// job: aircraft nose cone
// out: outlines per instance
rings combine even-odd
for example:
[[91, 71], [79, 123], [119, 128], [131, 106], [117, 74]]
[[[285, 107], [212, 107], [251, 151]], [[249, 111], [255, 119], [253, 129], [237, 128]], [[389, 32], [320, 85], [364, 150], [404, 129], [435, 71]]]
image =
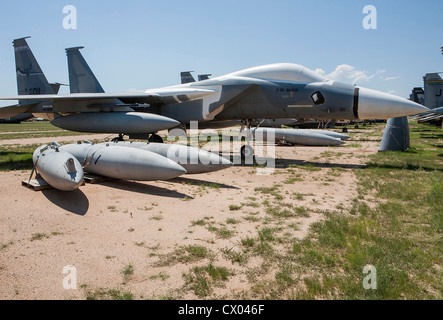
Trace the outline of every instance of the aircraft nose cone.
[[360, 87], [359, 89], [358, 116], [360, 120], [382, 119], [386, 119], [406, 116], [429, 111], [429, 109], [421, 105], [409, 100], [390, 94], [378, 91]]

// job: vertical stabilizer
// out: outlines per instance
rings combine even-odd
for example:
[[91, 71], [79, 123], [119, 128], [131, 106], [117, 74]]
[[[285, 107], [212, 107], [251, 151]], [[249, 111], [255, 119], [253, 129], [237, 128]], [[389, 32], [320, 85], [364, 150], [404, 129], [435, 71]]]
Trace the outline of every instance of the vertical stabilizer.
[[70, 93], [104, 93], [103, 89], [82, 55], [79, 50], [85, 47], [75, 47], [73, 48], [67, 48], [66, 51], [68, 62]]
[[191, 73], [192, 71], [185, 71], [187, 72], [182, 72], [180, 73], [181, 79], [181, 84], [191, 83], [195, 82], [195, 80]]
[[16, 39], [13, 41], [15, 56], [18, 95], [23, 95], [54, 94], [54, 92], [41, 69], [30, 48], [26, 41], [27, 37], [25, 38]]
[[203, 75], [198, 75], [198, 81], [208, 80], [209, 78], [212, 74], [201, 74]]

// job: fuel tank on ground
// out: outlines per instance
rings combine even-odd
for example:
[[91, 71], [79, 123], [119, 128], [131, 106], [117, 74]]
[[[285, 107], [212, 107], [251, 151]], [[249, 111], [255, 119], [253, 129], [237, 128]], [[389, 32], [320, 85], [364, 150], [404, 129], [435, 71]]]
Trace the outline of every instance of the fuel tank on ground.
[[48, 184], [57, 189], [65, 191], [71, 191], [76, 189], [83, 183], [84, 175], [83, 169], [79, 161], [71, 154], [62, 150], [56, 145], [45, 145], [36, 149], [33, 154], [33, 162], [37, 171]]
[[185, 168], [188, 174], [196, 174], [221, 170], [229, 167], [233, 165], [232, 162], [214, 153], [205, 150], [178, 144], [150, 143], [148, 142], [114, 142], [110, 145], [117, 145], [123, 147], [130, 147], [150, 151], [165, 157], [179, 164], [184, 168]]
[[282, 140], [287, 142], [291, 144], [295, 144], [311, 146], [323, 146], [340, 145], [346, 143], [340, 139], [318, 133], [306, 131], [301, 131], [298, 129], [285, 129], [263, 128], [257, 128], [253, 133], [255, 139], [266, 140], [270, 139], [273, 134], [276, 142]]
[[298, 130], [304, 132], [312, 133], [316, 133], [326, 135], [335, 138], [340, 139], [345, 141], [346, 140], [350, 139], [350, 136], [336, 132], [327, 130], [315, 129], [292, 129], [294, 130]]
[[129, 180], [147, 181], [156, 180], [165, 180], [174, 178], [186, 173], [186, 170], [178, 164], [160, 155], [149, 151], [133, 148], [126, 148], [109, 143], [100, 145], [86, 144], [75, 144], [65, 145], [59, 148], [70, 153], [83, 164], [84, 170], [90, 173], [118, 179]]

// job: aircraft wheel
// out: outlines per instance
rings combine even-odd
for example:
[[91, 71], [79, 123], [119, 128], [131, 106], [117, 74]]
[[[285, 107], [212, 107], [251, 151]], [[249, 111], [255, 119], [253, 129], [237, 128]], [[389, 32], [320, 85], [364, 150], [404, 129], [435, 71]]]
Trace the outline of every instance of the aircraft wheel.
[[252, 147], [248, 145], [243, 145], [245, 146], [242, 146], [240, 151], [242, 159], [243, 158], [248, 158], [253, 156], [254, 155], [254, 151]]
[[111, 140], [113, 143], [116, 143], [120, 141], [124, 141], [123, 137], [121, 136], [114, 138]]
[[162, 138], [158, 135], [157, 134], [153, 134], [149, 137], [148, 141], [150, 142], [157, 143], [162, 143], [164, 142]]

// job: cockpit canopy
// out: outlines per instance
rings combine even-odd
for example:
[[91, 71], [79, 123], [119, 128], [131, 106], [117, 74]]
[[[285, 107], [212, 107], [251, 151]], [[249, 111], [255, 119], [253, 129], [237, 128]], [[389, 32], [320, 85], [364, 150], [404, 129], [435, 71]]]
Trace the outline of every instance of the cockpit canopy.
[[316, 72], [297, 64], [285, 63], [280, 63], [278, 64], [273, 64], [255, 67], [243, 70], [229, 74], [232, 76], [246, 77], [257, 78], [267, 80], [279, 80], [299, 82], [322, 82], [328, 80]]

